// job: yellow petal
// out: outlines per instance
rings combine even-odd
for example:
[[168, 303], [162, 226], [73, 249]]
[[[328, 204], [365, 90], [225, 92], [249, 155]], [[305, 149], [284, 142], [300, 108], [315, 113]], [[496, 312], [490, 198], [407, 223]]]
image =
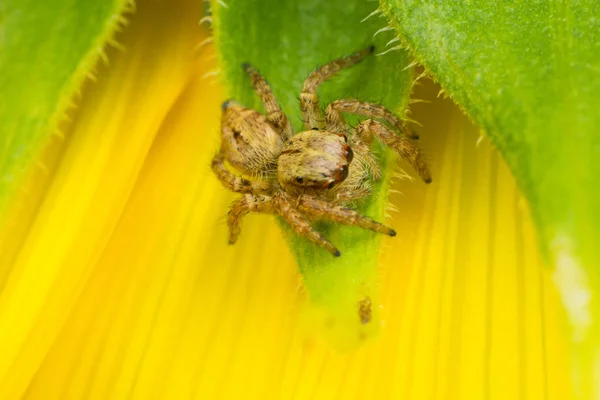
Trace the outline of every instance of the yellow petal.
[[0, 342], [0, 389], [0, 398], [9, 398], [23, 391], [56, 337], [98, 263], [120, 217], [158, 129], [191, 77], [193, 50], [200, 37], [196, 17], [200, 11], [158, 3], [153, 11], [140, 7], [135, 19], [146, 23], [132, 23], [124, 39], [125, 53], [113, 51], [110, 68], [103, 68], [101, 85], [90, 83], [85, 90], [86, 97], [67, 136], [64, 153], [32, 226], [11, 268], [0, 298], [0, 332], [8, 332]]
[[[425, 125], [421, 137], [434, 166], [436, 182], [429, 186], [399, 179], [391, 202], [397, 209], [389, 220], [399, 235], [385, 240], [381, 255], [382, 333], [354, 352], [338, 353], [300, 322], [303, 297], [300, 277], [272, 216], [249, 215], [239, 243], [229, 247], [224, 217], [233, 195], [221, 187], [210, 171], [209, 162], [218, 146], [221, 90], [213, 81], [212, 48], [194, 54], [194, 48], [203, 38], [197, 24], [200, 2], [141, 2], [121, 40], [127, 51], [110, 53], [110, 67], [103, 67], [98, 82], [88, 85], [60, 153], [49, 150], [49, 157], [61, 157], [38, 210], [23, 238], [9, 246], [14, 251], [0, 299], [0, 398], [64, 399], [237, 398], [567, 399], [572, 396], [563, 317], [556, 292], [542, 266], [527, 208], [502, 160], [485, 140], [477, 146], [478, 132], [447, 99], [413, 107], [413, 117]], [[435, 99], [435, 87], [429, 83], [415, 95]]]

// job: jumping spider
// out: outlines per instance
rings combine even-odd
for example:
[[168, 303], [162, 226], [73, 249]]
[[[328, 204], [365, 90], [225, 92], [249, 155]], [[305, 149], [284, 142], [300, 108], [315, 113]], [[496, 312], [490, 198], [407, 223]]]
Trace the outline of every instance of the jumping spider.
[[[245, 195], [233, 203], [228, 215], [229, 243], [234, 244], [239, 236], [241, 220], [249, 212], [275, 213], [281, 216], [295, 232], [328, 251], [335, 256], [340, 256], [339, 250], [311, 226], [311, 221], [328, 220], [343, 224], [356, 226], [392, 236], [397, 235], [394, 230], [347, 207], [350, 203], [370, 195], [370, 183], [381, 178], [381, 171], [371, 149], [372, 139], [376, 137], [412, 165], [426, 183], [431, 182], [431, 176], [422, 152], [410, 139], [416, 139], [398, 117], [381, 105], [363, 102], [353, 99], [337, 100], [327, 105], [323, 118], [316, 92], [318, 86], [344, 68], [351, 67], [373, 52], [374, 46], [348, 56], [334, 60], [312, 72], [305, 81], [300, 96], [300, 104], [306, 130], [295, 134], [287, 117], [282, 111], [265, 79], [249, 64], [242, 65], [252, 80], [253, 87], [264, 104], [266, 115], [239, 105], [232, 101], [227, 101], [222, 104], [221, 143], [220, 151], [212, 160], [212, 169], [225, 188]], [[372, 119], [363, 120], [353, 130], [345, 123], [342, 113], [355, 114], [382, 120], [385, 124]], [[243, 174], [255, 178], [250, 180], [232, 173], [225, 167], [224, 160]]]

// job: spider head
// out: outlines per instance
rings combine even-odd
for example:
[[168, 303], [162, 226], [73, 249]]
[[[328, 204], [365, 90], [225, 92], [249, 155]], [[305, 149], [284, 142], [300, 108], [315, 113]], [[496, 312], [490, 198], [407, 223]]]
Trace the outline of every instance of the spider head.
[[249, 175], [267, 175], [275, 172], [276, 160], [283, 145], [283, 139], [266, 120], [264, 116], [257, 111], [243, 107], [232, 101], [227, 101], [222, 104], [221, 134], [222, 138], [222, 149], [228, 162], [238, 170]]
[[346, 142], [345, 136], [325, 131], [313, 130], [302, 132], [292, 137], [286, 144], [280, 154], [277, 163], [277, 171], [279, 182], [285, 187], [321, 189], [332, 189], [348, 177], [349, 167], [353, 157], [352, 149]]

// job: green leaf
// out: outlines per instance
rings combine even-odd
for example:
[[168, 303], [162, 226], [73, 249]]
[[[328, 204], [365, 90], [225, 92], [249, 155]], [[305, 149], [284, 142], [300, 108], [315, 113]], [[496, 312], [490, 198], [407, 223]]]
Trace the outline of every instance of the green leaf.
[[[394, 37], [388, 32], [375, 33], [386, 25], [383, 19], [374, 17], [362, 21], [376, 9], [376, 3], [363, 1], [323, 0], [285, 1], [273, 0], [255, 1], [228, 0], [225, 7], [213, 2], [215, 37], [223, 75], [230, 96], [245, 106], [262, 109], [259, 99], [253, 91], [248, 77], [241, 67], [242, 63], [249, 62], [257, 68], [270, 84], [275, 95], [298, 133], [303, 129], [298, 99], [304, 79], [318, 66], [375, 44], [377, 53], [384, 52], [387, 42]], [[328, 333], [342, 347], [377, 331], [377, 308], [373, 323], [362, 326], [358, 316], [358, 301], [368, 296], [377, 305], [376, 281], [378, 250], [381, 240], [392, 240], [361, 229], [321, 223], [315, 226], [343, 253], [337, 258], [292, 232], [285, 223], [281, 224], [304, 279], [304, 285], [313, 304], [320, 307], [319, 316], [328, 326]], [[322, 85], [319, 91], [322, 107], [335, 99], [352, 98], [384, 104], [401, 115], [407, 104], [412, 76], [407, 66], [408, 58], [404, 51], [394, 51], [381, 55], [374, 55]], [[377, 150], [383, 163], [387, 164], [384, 182], [376, 185], [373, 195], [360, 209], [377, 220], [383, 220], [389, 181], [393, 166], [387, 151], [378, 146]]]
[[73, 95], [78, 89], [101, 54], [104, 44], [123, 20], [120, 13], [127, 8], [128, 0], [43, 0], [3, 0], [0, 4], [0, 216], [11, 196], [18, 188], [35, 158], [50, 140], [52, 134], [58, 134], [57, 125], [71, 101]]
[[[573, 328], [573, 339], [581, 345], [577, 365], [591, 367], [599, 351], [598, 309], [600, 252], [600, 11], [598, 0], [558, 1], [539, 0], [535, 1], [392, 0], [381, 0], [380, 7], [398, 33], [404, 44], [440, 83], [445, 91], [481, 126], [505, 158], [529, 202], [546, 256], [555, 269], [554, 276]], [[593, 390], [592, 369], [579, 370], [577, 380], [585, 390]], [[585, 398], [592, 398], [591, 393], [583, 392]], [[596, 396], [600, 393], [600, 388], [594, 388]]]

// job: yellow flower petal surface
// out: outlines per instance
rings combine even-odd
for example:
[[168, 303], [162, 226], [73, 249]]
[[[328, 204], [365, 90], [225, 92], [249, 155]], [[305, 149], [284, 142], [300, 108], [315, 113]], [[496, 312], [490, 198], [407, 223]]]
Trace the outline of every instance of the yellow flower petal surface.
[[146, 19], [146, 24], [133, 24], [128, 30], [127, 53], [113, 56], [110, 71], [104, 78], [101, 85], [89, 84], [86, 101], [82, 106], [67, 138], [68, 143], [54, 177], [25, 240], [6, 277], [0, 300], [0, 332], [4, 332], [0, 345], [0, 398], [11, 398], [25, 388], [31, 375], [37, 368], [68, 315], [102, 254], [105, 246], [114, 229], [139, 173], [156, 133], [190, 76], [192, 51], [198, 40], [197, 16], [201, 11], [172, 6], [158, 1], [155, 10], [144, 11], [141, 6], [137, 17]]
[[[477, 146], [478, 130], [446, 99], [413, 106], [413, 117], [425, 125], [421, 136], [434, 168], [435, 182], [428, 186], [405, 179], [397, 180], [388, 222], [399, 232], [397, 238], [385, 238], [380, 259], [383, 326], [379, 335], [354, 352], [337, 353], [301, 317], [304, 306], [300, 277], [272, 216], [249, 215], [237, 245], [227, 246], [226, 211], [233, 197], [213, 178], [208, 165], [218, 146], [221, 90], [212, 80], [211, 48], [194, 55], [194, 48], [202, 39], [197, 23], [199, 2], [141, 2], [122, 38], [126, 51], [112, 53], [97, 82], [88, 85], [64, 144], [59, 163], [32, 224], [5, 272], [6, 279], [0, 298], [0, 399], [212, 399], [216, 398], [299, 399], [567, 399], [572, 397], [565, 327], [556, 292], [539, 257], [527, 208], [502, 160], [485, 140]], [[415, 96], [435, 99], [435, 87], [427, 83]]]

